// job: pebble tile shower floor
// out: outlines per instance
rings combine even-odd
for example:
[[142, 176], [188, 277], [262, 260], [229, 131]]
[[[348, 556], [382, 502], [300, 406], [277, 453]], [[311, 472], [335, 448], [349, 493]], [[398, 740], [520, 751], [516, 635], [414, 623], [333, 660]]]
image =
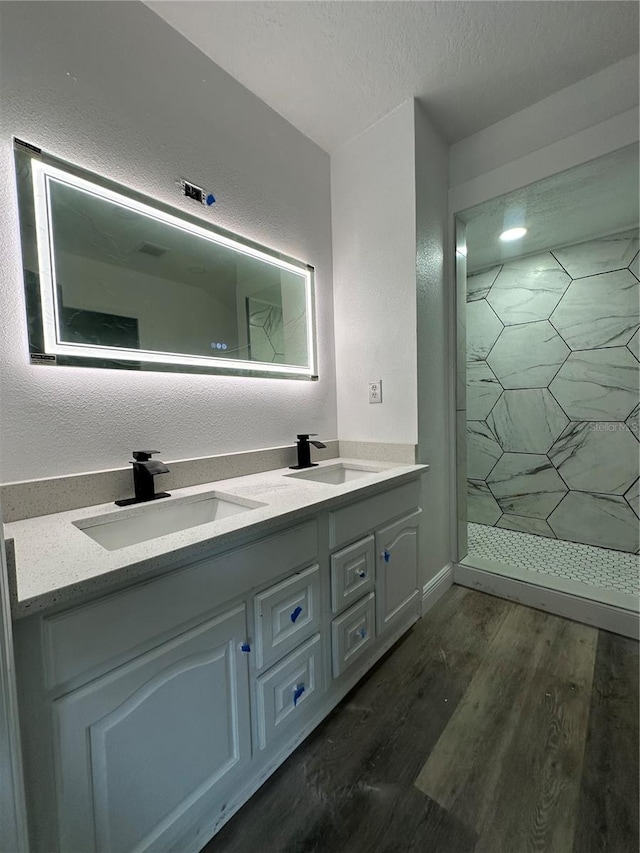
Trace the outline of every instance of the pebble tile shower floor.
[[468, 523], [468, 556], [505, 564], [518, 568], [576, 581], [595, 587], [636, 595], [640, 592], [639, 555], [564, 541], [473, 523]]

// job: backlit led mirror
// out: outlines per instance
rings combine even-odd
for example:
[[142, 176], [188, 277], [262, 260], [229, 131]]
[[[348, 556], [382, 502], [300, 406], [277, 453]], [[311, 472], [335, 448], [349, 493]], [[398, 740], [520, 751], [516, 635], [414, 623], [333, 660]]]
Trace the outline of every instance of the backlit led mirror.
[[213, 227], [200, 218], [176, 210], [65, 163], [16, 141], [15, 146], [31, 362], [133, 369], [268, 375], [316, 379], [313, 300], [313, 267]]

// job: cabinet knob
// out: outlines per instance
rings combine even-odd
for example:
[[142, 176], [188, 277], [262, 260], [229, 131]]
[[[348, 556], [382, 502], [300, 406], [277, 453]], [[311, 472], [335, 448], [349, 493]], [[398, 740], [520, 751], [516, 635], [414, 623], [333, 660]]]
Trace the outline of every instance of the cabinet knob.
[[295, 623], [297, 619], [300, 615], [302, 612], [302, 608], [301, 606], [297, 606], [291, 614], [290, 616], [292, 623]]
[[305, 684], [299, 684], [294, 687], [293, 696], [294, 706], [296, 706], [298, 701], [301, 697], [305, 691]]
[[366, 576], [366, 572], [364, 571], [359, 571], [358, 573], [358, 577], [363, 578], [367, 577]]
[[362, 627], [358, 632], [358, 634], [362, 639], [366, 639], [367, 635], [367, 633], [366, 628]]
[[240, 645], [240, 651], [244, 653], [250, 653], [251, 651], [251, 647], [249, 643], [245, 642]]
[[385, 562], [390, 562], [391, 557], [391, 553], [387, 550], [384, 550], [381, 555]]

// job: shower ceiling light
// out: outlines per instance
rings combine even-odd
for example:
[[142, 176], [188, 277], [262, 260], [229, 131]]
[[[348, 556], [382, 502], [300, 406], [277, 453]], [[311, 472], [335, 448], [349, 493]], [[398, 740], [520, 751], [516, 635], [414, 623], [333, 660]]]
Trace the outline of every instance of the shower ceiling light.
[[517, 227], [506, 230], [500, 234], [500, 240], [506, 242], [520, 239], [527, 233], [527, 229], [524, 227]]

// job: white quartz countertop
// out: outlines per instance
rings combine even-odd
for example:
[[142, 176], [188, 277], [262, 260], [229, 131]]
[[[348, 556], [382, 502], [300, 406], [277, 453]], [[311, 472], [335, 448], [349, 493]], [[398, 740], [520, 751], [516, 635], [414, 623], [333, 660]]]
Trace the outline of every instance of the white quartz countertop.
[[[169, 497], [156, 502], [124, 507], [109, 503], [17, 521], [5, 525], [5, 539], [13, 539], [15, 559], [9, 561], [9, 575], [14, 619], [66, 603], [79, 603], [84, 599], [159, 574], [175, 566], [202, 559], [215, 552], [236, 546], [337, 503], [344, 503], [346, 498], [360, 499], [414, 478], [428, 469], [427, 465], [401, 465], [342, 458], [328, 460], [312, 470], [317, 471], [342, 463], [367, 472], [356, 479], [337, 485], [289, 477], [290, 469], [281, 469], [174, 490]], [[211, 493], [250, 505], [250, 510], [114, 550], [108, 550], [88, 536], [78, 525], [88, 526], [119, 518], [125, 518], [162, 509], [178, 501], [200, 500]]]

